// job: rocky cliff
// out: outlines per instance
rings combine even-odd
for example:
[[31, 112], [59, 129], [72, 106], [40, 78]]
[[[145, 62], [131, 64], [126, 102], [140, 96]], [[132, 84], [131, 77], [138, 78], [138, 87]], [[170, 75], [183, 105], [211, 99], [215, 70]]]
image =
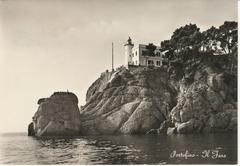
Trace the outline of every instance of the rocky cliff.
[[37, 111], [33, 117], [33, 121], [29, 126], [29, 127], [28, 131], [29, 135], [42, 136], [51, 136], [51, 135], [55, 136], [62, 135], [60, 136], [67, 135], [79, 135], [80, 127], [80, 114], [78, 106], [78, 99], [73, 93], [67, 92], [56, 92], [48, 98], [43, 98], [38, 101], [39, 106]]
[[121, 68], [116, 71], [103, 73], [99, 79], [90, 87], [87, 93], [87, 102], [81, 111], [81, 123], [82, 121], [81, 132], [85, 134], [143, 134], [152, 128], [157, 128], [160, 124], [162, 122], [167, 119], [171, 109], [176, 103], [176, 97], [177, 93], [173, 86], [169, 82], [169, 77], [163, 69], [135, 68], [128, 70], [124, 68]]
[[87, 99], [86, 105], [82, 107], [81, 114], [81, 134], [129, 134], [162, 133], [192, 133], [229, 132], [236, 131], [237, 127], [237, 76], [228, 72], [223, 66], [219, 67], [220, 64], [225, 62], [223, 58], [215, 56], [211, 58], [207, 57], [180, 63], [180, 67], [175, 61], [170, 67], [153, 68], [145, 67], [131, 67], [127, 69], [123, 67], [111, 72], [105, 72], [91, 85], [87, 93], [86, 99]]

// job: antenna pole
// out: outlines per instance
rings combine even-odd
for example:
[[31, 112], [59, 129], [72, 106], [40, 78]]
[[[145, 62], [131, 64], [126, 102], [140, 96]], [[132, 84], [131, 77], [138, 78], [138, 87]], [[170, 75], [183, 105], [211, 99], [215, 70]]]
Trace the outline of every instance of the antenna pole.
[[112, 41], [112, 72], [114, 69], [114, 43]]

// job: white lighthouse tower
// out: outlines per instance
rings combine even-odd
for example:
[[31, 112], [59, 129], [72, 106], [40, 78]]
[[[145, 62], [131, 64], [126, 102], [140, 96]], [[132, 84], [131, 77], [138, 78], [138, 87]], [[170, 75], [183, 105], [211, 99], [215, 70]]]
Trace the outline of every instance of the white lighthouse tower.
[[129, 36], [129, 39], [128, 39], [126, 44], [124, 45], [125, 49], [125, 67], [128, 68], [128, 65], [132, 63], [132, 48], [134, 47], [134, 43], [133, 45], [131, 38]]

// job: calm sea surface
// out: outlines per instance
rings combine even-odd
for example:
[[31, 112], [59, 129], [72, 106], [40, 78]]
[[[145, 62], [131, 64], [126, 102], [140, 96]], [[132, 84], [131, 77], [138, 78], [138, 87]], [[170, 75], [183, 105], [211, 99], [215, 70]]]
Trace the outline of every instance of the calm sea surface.
[[48, 138], [40, 139], [32, 137], [28, 137], [25, 133], [10, 133], [0, 135], [0, 148], [1, 152], [0, 157], [0, 164], [202, 164], [206, 163], [211, 164], [227, 163], [230, 164], [237, 163], [237, 135], [223, 134], [199, 135], [185, 135], [163, 136], [92, 136], [68, 138]]

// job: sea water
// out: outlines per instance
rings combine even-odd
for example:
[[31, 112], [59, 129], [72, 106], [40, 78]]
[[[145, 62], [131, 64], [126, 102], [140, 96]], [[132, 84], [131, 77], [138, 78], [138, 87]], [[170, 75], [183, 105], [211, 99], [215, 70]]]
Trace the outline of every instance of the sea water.
[[233, 164], [237, 163], [237, 134], [199, 134], [177, 135], [168, 136], [164, 135], [159, 136], [153, 135], [139, 135], [95, 136], [65, 137], [38, 138], [30, 137], [25, 133], [7, 133], [0, 136], [0, 164]]

